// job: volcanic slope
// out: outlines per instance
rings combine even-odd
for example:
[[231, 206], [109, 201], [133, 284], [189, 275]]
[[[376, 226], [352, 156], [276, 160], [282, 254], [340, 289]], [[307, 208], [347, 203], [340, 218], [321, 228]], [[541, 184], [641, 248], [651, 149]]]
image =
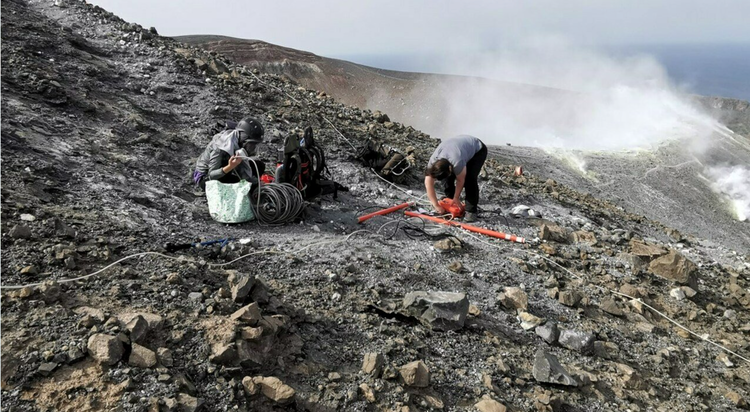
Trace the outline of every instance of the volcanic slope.
[[[528, 142], [519, 142], [513, 135], [513, 130], [504, 130], [494, 123], [495, 113], [466, 113], [476, 116], [477, 122], [492, 125], [476, 135], [486, 141], [505, 142], [504, 137], [513, 141], [514, 147], [495, 151], [506, 162], [531, 166], [580, 191], [613, 201], [636, 212], [661, 221], [687, 233], [696, 234], [729, 247], [744, 251], [750, 250], [750, 223], [737, 221], [747, 213], [735, 210], [731, 197], [716, 189], [718, 179], [736, 169], [741, 173], [750, 162], [750, 109], [747, 102], [717, 97], [683, 96], [685, 100], [691, 100], [703, 122], [711, 118], [717, 121], [710, 124], [682, 124], [691, 130], [680, 137], [664, 135], [658, 137], [664, 142], [651, 149], [636, 148], [616, 151], [598, 151], [528, 148]], [[224, 55], [236, 62], [283, 76], [310, 88], [323, 91], [341, 102], [372, 110], [386, 111], [393, 120], [405, 122], [429, 133], [438, 133], [440, 138], [466, 133], [465, 127], [476, 127], [471, 121], [463, 120], [458, 123], [452, 114], [457, 104], [475, 108], [477, 97], [513, 118], [524, 119], [527, 131], [548, 126], [555, 130], [567, 130], [566, 122], [581, 116], [581, 106], [587, 95], [558, 89], [471, 77], [391, 71], [373, 68], [259, 41], [207, 35], [177, 36], [181, 40]], [[742, 209], [749, 208], [750, 196], [740, 194]], [[617, 126], [612, 124], [612, 134], [616, 136]], [[743, 186], [750, 188], [749, 180]]]
[[[456, 238], [435, 240], [418, 231], [403, 232], [396, 216], [355, 224], [362, 209], [387, 206], [415, 198], [383, 182], [353, 159], [353, 149], [372, 137], [395, 147], [415, 146], [420, 166], [437, 143], [414, 129], [339, 103], [278, 77], [230, 63], [226, 58], [177, 43], [86, 3], [8, 0], [2, 3], [2, 339], [2, 410], [103, 410], [470, 410], [503, 404], [510, 410], [606, 411], [615, 410], [740, 410], [750, 397], [750, 363], [676, 327], [650, 307], [745, 358], [749, 357], [749, 257], [672, 229], [527, 170], [523, 176], [513, 176], [514, 167], [490, 156], [484, 175], [485, 218], [480, 225], [546, 241], [527, 245], [482, 238], [446, 228], [427, 227], [427, 233], [443, 232]], [[329, 156], [331, 173], [351, 191], [310, 204], [301, 222], [281, 227], [217, 224], [208, 217], [205, 200], [188, 182], [194, 160], [208, 141], [215, 121], [253, 114], [267, 127], [267, 141], [261, 151], [273, 162], [283, 138], [310, 124]], [[403, 297], [415, 291], [465, 292], [471, 307], [462, 300], [437, 311], [453, 319], [454, 331], [443, 331], [425, 312], [404, 309]], [[227, 238], [248, 240], [167, 253], [163, 244]], [[545, 220], [507, 218], [500, 213], [523, 202], [543, 213]], [[403, 189], [420, 196], [419, 167], [414, 168]], [[115, 264], [106, 271], [77, 281], [65, 281]]]

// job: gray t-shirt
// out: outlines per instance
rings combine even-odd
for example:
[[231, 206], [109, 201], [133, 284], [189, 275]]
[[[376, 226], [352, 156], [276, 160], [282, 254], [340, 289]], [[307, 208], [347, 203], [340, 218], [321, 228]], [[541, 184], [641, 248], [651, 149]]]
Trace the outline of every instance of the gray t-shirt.
[[478, 152], [482, 149], [483, 143], [478, 138], [468, 135], [460, 135], [455, 137], [443, 140], [431, 156], [428, 163], [428, 167], [432, 166], [438, 159], [446, 158], [453, 167], [454, 174], [457, 175], [461, 173], [469, 160]]

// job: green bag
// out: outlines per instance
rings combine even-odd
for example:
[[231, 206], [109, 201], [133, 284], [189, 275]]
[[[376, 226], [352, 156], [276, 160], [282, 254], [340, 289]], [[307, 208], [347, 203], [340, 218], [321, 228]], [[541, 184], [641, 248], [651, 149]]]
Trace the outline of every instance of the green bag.
[[217, 221], [223, 223], [239, 223], [249, 221], [255, 218], [251, 204], [251, 200], [249, 195], [251, 188], [251, 183], [243, 180], [238, 183], [227, 184], [214, 180], [206, 181], [205, 190], [209, 211], [212, 218]]

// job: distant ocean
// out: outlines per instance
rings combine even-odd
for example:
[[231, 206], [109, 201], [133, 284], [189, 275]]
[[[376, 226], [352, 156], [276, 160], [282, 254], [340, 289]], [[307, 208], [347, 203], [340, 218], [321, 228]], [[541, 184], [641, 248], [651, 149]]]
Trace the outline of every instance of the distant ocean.
[[[666, 69], [673, 83], [694, 94], [735, 98], [750, 101], [750, 44], [728, 44], [724, 45], [668, 45], [624, 46], [604, 50], [615, 55], [648, 54], [656, 58]], [[378, 68], [401, 71], [436, 73], [439, 69], [440, 55], [350, 55], [334, 57]], [[470, 73], [445, 73], [454, 74], [470, 75]]]

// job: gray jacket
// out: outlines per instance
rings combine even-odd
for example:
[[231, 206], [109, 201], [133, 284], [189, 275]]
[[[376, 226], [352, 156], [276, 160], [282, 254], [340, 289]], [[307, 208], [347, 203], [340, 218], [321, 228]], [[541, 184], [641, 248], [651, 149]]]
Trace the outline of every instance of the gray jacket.
[[[219, 133], [213, 137], [211, 141], [196, 162], [196, 170], [206, 175], [206, 180], [223, 180], [227, 177], [222, 168], [228, 164], [231, 157], [236, 151], [240, 149], [238, 141], [240, 131], [234, 130], [227, 130]], [[231, 176], [230, 180], [237, 181], [241, 178], [249, 179], [252, 173], [248, 168], [247, 162], [243, 162], [229, 174]]]

